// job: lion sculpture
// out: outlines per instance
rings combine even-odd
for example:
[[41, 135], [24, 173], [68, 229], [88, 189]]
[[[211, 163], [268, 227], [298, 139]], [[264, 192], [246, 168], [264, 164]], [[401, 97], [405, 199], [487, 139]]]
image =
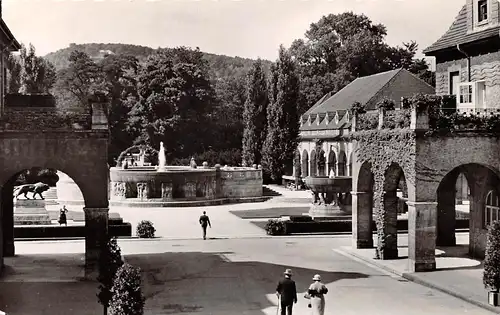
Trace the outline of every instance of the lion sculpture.
[[30, 199], [27, 195], [28, 191], [29, 192], [33, 193], [33, 199], [37, 199], [36, 198], [37, 193], [41, 198], [43, 200], [44, 198], [42, 194], [44, 192], [48, 190], [50, 186], [46, 184], [41, 182], [37, 182], [39, 183], [21, 185], [14, 188], [14, 198], [15, 196], [17, 200], [22, 193], [26, 199]]

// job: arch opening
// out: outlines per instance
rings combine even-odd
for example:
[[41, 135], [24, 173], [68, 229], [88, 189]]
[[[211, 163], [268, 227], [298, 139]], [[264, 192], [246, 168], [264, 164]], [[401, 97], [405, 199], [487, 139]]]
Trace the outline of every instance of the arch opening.
[[[85, 226], [84, 201], [83, 194], [78, 185], [66, 174], [53, 168], [33, 167], [15, 173], [2, 183], [1, 192], [1, 197], [0, 204], [2, 216], [2, 229], [3, 257], [12, 257], [15, 255], [14, 236], [15, 227], [21, 228], [28, 226], [59, 226], [76, 225]], [[66, 177], [70, 182], [70, 190], [76, 190], [77, 195], [82, 196], [72, 206], [60, 202], [59, 189], [60, 183], [65, 181]], [[34, 234], [30, 237], [42, 237]], [[29, 229], [34, 233], [39, 230]], [[64, 205], [66, 209], [61, 211]], [[68, 185], [67, 180], [64, 185]]]
[[317, 174], [317, 166], [316, 151], [313, 149], [310, 154], [310, 164], [309, 166], [310, 170], [309, 175], [312, 176], [316, 176]]
[[408, 211], [406, 201], [408, 197], [408, 186], [404, 172], [398, 163], [392, 163], [386, 170], [384, 174], [383, 195], [381, 199], [381, 204], [375, 206], [383, 208], [378, 210], [381, 214], [377, 223], [377, 234], [378, 238], [377, 249], [377, 256], [381, 259], [394, 259], [398, 258], [398, 217]]
[[339, 156], [338, 163], [337, 168], [338, 166], [338, 176], [346, 176], [347, 159], [346, 154], [344, 151], [340, 151]]
[[[436, 245], [446, 252], [448, 247], [459, 247], [453, 251], [460, 255], [467, 255], [477, 259], [483, 259], [485, 254], [487, 229], [492, 222], [500, 219], [500, 209], [497, 198], [500, 190], [500, 177], [497, 170], [481, 164], [472, 163], [458, 166], [444, 176], [437, 189], [437, 230]], [[457, 238], [457, 229], [469, 227], [469, 238], [463, 237]]]
[[309, 158], [307, 150], [304, 150], [302, 154], [302, 176], [305, 177], [309, 176]]
[[330, 175], [331, 173], [336, 174], [336, 167], [337, 159], [334, 151], [331, 149], [328, 155], [328, 161], [327, 159], [328, 167], [328, 171], [327, 175]]

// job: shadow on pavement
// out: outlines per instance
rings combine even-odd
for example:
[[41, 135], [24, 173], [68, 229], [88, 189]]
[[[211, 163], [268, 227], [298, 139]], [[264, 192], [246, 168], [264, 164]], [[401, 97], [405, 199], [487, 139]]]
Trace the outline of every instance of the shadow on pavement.
[[[184, 312], [199, 312], [203, 314], [236, 314], [240, 313], [257, 315], [266, 314], [261, 310], [276, 306], [275, 290], [278, 280], [283, 277], [283, 273], [286, 268], [292, 268], [298, 291], [303, 293], [312, 281], [312, 276], [317, 273], [321, 274], [323, 281], [327, 284], [344, 279], [351, 279], [368, 278], [366, 274], [343, 272], [329, 272], [322, 270], [309, 269], [254, 261], [232, 261], [230, 255], [218, 253], [212, 253], [190, 252], [191, 253], [171, 253], [148, 255], [135, 255], [127, 256], [127, 262], [140, 267], [143, 272], [143, 279], [145, 286], [144, 292], [148, 299], [145, 305], [155, 314], [176, 314]], [[303, 300], [302, 294], [298, 293], [298, 299]]]
[[[276, 285], [286, 268], [292, 268], [297, 285], [299, 304], [304, 303], [303, 294], [309, 285], [314, 274], [319, 273], [327, 285], [343, 279], [360, 279], [370, 277], [366, 274], [351, 272], [336, 272], [304, 268], [257, 261], [247, 261], [231, 252], [210, 253], [194, 252], [171, 252], [160, 254], [128, 255], [124, 257], [127, 262], [142, 269], [143, 292], [147, 299], [145, 309], [145, 315], [192, 313], [226, 315], [242, 314], [259, 315], [274, 313], [277, 301], [275, 294]], [[83, 272], [82, 255], [24, 255], [7, 259], [8, 266], [6, 275], [0, 280], [0, 309], [11, 315], [77, 315], [102, 314], [102, 308], [96, 297], [98, 282], [80, 281], [79, 274]], [[300, 314], [300, 306], [295, 313]]]

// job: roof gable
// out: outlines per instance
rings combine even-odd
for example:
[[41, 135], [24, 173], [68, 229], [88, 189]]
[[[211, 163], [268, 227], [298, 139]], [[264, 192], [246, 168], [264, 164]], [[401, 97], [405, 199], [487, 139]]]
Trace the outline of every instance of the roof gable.
[[[432, 56], [437, 51], [454, 48], [458, 45], [469, 43], [496, 36], [499, 37], [500, 26], [498, 25], [499, 11], [498, 12], [499, 2], [495, 0], [491, 0], [490, 5], [491, 23], [481, 27], [473, 26], [474, 22], [474, 15], [470, 12], [474, 4], [472, 0], [468, 0], [466, 5], [463, 6], [450, 27], [443, 36], [430, 46], [423, 50], [424, 55]], [[493, 16], [494, 13], [497, 16]]]
[[369, 76], [358, 78], [353, 81], [345, 87], [335, 94], [327, 98], [324, 97], [307, 111], [305, 115], [321, 113], [349, 109], [354, 102], [358, 102], [362, 104], [366, 104], [402, 69], [397, 69]]

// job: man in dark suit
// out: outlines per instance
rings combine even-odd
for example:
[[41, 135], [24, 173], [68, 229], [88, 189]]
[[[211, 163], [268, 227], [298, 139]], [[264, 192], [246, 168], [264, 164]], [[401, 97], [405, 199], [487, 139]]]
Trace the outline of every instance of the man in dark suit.
[[209, 217], [206, 215], [206, 211], [203, 211], [203, 215], [199, 217], [199, 222], [202, 228], [203, 234], [203, 238], [205, 241], [206, 237], [206, 234], [207, 226], [210, 226], [211, 229], [211, 225]]
[[285, 278], [280, 281], [279, 282], [276, 289], [277, 295], [280, 300], [281, 311], [281, 315], [292, 315], [292, 308], [294, 303], [297, 303], [297, 297], [296, 286], [295, 282], [291, 279], [292, 273], [291, 269], [287, 269], [284, 273]]

